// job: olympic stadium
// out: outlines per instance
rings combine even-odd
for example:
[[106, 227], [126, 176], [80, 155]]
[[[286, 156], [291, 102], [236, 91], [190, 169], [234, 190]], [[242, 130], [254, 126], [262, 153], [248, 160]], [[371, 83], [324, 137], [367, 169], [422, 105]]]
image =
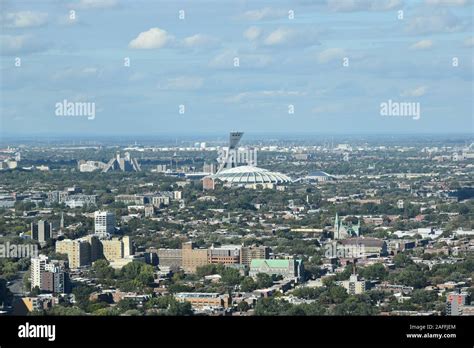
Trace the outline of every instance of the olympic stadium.
[[283, 174], [277, 172], [273, 172], [262, 168], [250, 166], [239, 166], [234, 168], [224, 169], [217, 173], [211, 176], [214, 180], [218, 180], [229, 183], [234, 184], [279, 184], [291, 182], [291, 179], [287, 176]]
[[233, 186], [254, 186], [260, 184], [267, 187], [282, 184], [293, 182], [288, 176], [278, 172], [274, 172], [266, 169], [260, 168], [256, 166], [256, 150], [247, 149], [247, 148], [242, 149], [236, 148], [243, 134], [242, 132], [230, 132], [229, 147], [224, 148], [218, 161], [220, 165], [217, 173], [211, 175], [204, 178], [204, 185], [205, 189], [214, 187], [214, 182], [221, 182]]

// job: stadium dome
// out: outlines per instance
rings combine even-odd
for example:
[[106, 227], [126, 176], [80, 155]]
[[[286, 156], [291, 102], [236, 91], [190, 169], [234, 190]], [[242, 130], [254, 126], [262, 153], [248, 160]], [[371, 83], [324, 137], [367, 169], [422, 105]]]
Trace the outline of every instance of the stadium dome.
[[214, 179], [220, 180], [226, 182], [237, 184], [264, 184], [271, 183], [275, 184], [291, 182], [291, 179], [287, 176], [283, 174], [256, 167], [250, 166], [240, 166], [232, 168], [225, 169], [211, 176]]

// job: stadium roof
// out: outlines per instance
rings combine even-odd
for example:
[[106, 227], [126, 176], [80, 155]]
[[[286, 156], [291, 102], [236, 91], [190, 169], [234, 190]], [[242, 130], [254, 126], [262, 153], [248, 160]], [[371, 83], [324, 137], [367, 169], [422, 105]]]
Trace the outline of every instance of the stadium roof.
[[238, 184], [259, 184], [274, 183], [274, 184], [291, 182], [291, 179], [287, 176], [283, 174], [256, 167], [250, 166], [238, 166], [238, 167], [221, 170], [221, 171], [211, 176], [213, 179], [217, 179], [226, 182]]

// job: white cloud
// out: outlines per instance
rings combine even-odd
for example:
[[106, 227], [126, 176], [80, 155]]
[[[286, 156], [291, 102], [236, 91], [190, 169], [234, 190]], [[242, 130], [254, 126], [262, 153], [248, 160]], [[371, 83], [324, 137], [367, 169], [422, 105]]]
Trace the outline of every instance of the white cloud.
[[291, 29], [285, 28], [278, 28], [278, 29], [269, 34], [264, 41], [264, 44], [269, 46], [276, 45], [286, 44], [290, 42], [294, 37], [295, 39], [295, 31]]
[[22, 36], [2, 35], [0, 38], [0, 46], [2, 49], [7, 51], [12, 52], [20, 51], [24, 46], [27, 39], [27, 37], [23, 35]]
[[114, 7], [118, 5], [118, 1], [116, 0], [81, 0], [77, 3], [70, 4], [70, 8], [77, 9], [99, 9], [110, 8]]
[[254, 26], [252, 26], [247, 29], [247, 30], [244, 31], [244, 37], [249, 40], [252, 41], [253, 41], [257, 39], [261, 36], [262, 32], [262, 29], [258, 27]]
[[266, 46], [288, 46], [309, 45], [307, 46], [315, 45], [319, 45], [317, 38], [319, 34], [317, 30], [313, 28], [302, 28], [296, 29], [284, 27], [280, 27], [269, 34], [263, 40], [262, 44]]
[[443, 10], [444, 11], [437, 11], [437, 13], [429, 15], [416, 16], [409, 20], [406, 29], [409, 32], [416, 34], [425, 34], [443, 32], [451, 33], [452, 32], [456, 32], [460, 30], [465, 26], [460, 18], [447, 11]]
[[134, 82], [135, 81], [141, 81], [145, 79], [146, 75], [143, 73], [142, 73], [137, 72], [130, 75], [129, 80], [130, 81]]
[[272, 32], [265, 38], [264, 43], [265, 45], [270, 46], [280, 45], [284, 45], [288, 44], [292, 42], [296, 42], [298, 38], [298, 34], [295, 30], [287, 28], [278, 28], [278, 29]]
[[53, 80], [57, 80], [88, 79], [94, 77], [98, 77], [102, 75], [103, 71], [95, 67], [85, 67], [83, 68], [68, 68], [60, 70], [54, 72], [51, 77]]
[[400, 0], [328, 0], [327, 3], [329, 9], [333, 11], [340, 12], [370, 11], [387, 11], [402, 7], [404, 3]]
[[246, 54], [240, 53], [235, 50], [227, 50], [215, 56], [210, 62], [209, 66], [213, 68], [228, 69], [235, 69], [234, 64], [234, 59], [237, 58], [239, 59], [239, 68], [262, 68], [268, 66], [272, 62], [272, 58], [270, 56], [261, 54]]
[[16, 12], [3, 14], [0, 18], [1, 24], [9, 28], [24, 28], [41, 26], [47, 22], [48, 14], [41, 12], [25, 11]]
[[315, 114], [324, 114], [337, 112], [341, 110], [341, 107], [337, 105], [326, 105], [322, 106], [318, 106], [311, 109], [311, 112]]
[[69, 13], [67, 13], [67, 14], [59, 16], [58, 21], [57, 19], [58, 24], [66, 26], [75, 25], [80, 23], [77, 13], [74, 18], [71, 18]]
[[267, 18], [275, 18], [282, 17], [286, 15], [287, 15], [287, 11], [280, 9], [276, 9], [268, 7], [265, 7], [265, 8], [247, 11], [241, 17], [248, 20], [259, 20]]
[[426, 5], [441, 6], [464, 6], [467, 4], [467, 0], [425, 0]]
[[33, 52], [40, 51], [46, 49], [46, 45], [40, 42], [32, 36], [28, 35], [0, 35], [0, 51], [1, 55], [26, 54]]
[[464, 41], [464, 46], [469, 47], [474, 47], [474, 36], [473, 36], [466, 38]]
[[82, 72], [85, 74], [96, 74], [100, 71], [95, 67], [87, 67], [83, 69], [82, 68]]
[[197, 34], [192, 36], [186, 37], [183, 41], [184, 46], [191, 48], [206, 47], [211, 46], [217, 43], [217, 40], [209, 36], [201, 34]]
[[225, 100], [226, 102], [235, 103], [241, 102], [246, 99], [265, 98], [270, 98], [293, 97], [297, 97], [306, 96], [307, 94], [306, 92], [287, 90], [279, 89], [281, 90], [266, 90], [247, 92], [243, 92], [227, 98]]
[[135, 49], [156, 49], [161, 48], [165, 46], [170, 42], [174, 40], [174, 37], [168, 34], [165, 30], [156, 27], [148, 30], [149, 31], [142, 32], [134, 39], [129, 43], [129, 47]]
[[164, 90], [196, 90], [202, 87], [204, 81], [202, 77], [186, 76], [182, 76], [174, 78], [168, 79], [167, 82], [164, 86], [158, 84], [158, 88]]
[[318, 59], [319, 63], [327, 63], [334, 60], [338, 60], [343, 58], [346, 54], [345, 55], [345, 50], [341, 48], [329, 48], [325, 50], [318, 54]]
[[413, 89], [409, 89], [402, 92], [401, 95], [403, 97], [420, 97], [426, 94], [427, 91], [427, 87], [425, 86], [420, 86]]
[[67, 98], [74, 102], [90, 102], [96, 99], [97, 98], [93, 95], [81, 93], [79, 93]]
[[416, 50], [422, 50], [431, 48], [433, 45], [433, 41], [431, 40], [421, 40], [410, 46], [411, 49]]

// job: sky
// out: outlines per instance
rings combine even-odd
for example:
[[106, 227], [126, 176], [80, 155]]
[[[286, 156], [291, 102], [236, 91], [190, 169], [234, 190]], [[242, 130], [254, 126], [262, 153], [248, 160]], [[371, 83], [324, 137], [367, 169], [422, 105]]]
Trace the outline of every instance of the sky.
[[[473, 0], [279, 0], [264, 1], [218, 0], [168, 1], [158, 0], [0, 0], [0, 136], [43, 135], [141, 135], [211, 132], [227, 134], [231, 130], [286, 133], [299, 132], [338, 134], [349, 133], [379, 134], [384, 133], [474, 133], [473, 86], [474, 65]], [[90, 113], [58, 111], [58, 103], [75, 107], [87, 103]], [[382, 112], [382, 105], [391, 105], [389, 114]], [[411, 107], [398, 115], [403, 105]]]

